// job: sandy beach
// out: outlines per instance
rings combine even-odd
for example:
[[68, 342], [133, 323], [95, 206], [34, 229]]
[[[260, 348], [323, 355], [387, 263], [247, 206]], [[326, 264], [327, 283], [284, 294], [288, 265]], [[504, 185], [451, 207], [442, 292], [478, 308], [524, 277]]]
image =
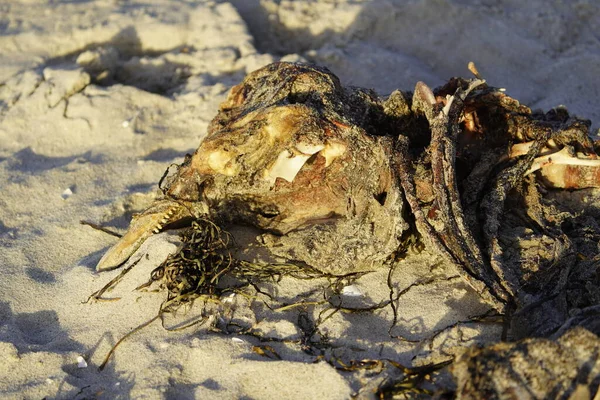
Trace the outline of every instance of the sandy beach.
[[[274, 299], [227, 295], [203, 325], [172, 332], [155, 322], [123, 342], [102, 372], [97, 369], [113, 345], [134, 328], [154, 317], [165, 297], [165, 292], [133, 290], [149, 279], [151, 271], [178, 247], [176, 231], [151, 236], [132, 258], [141, 260], [107, 296], [117, 301], [85, 301], [121, 271], [96, 272], [96, 264], [117, 238], [79, 222], [88, 220], [123, 234], [133, 214], [144, 210], [159, 193], [157, 184], [166, 169], [196, 150], [230, 88], [252, 71], [276, 61], [305, 61], [328, 67], [345, 85], [371, 88], [384, 96], [396, 89], [412, 90], [419, 80], [435, 88], [454, 76], [471, 76], [466, 65], [473, 60], [485, 80], [533, 109], [547, 110], [563, 104], [573, 114], [591, 120], [594, 133], [600, 126], [600, 4], [593, 0], [567, 2], [462, 0], [382, 1], [237, 0], [229, 1], [108, 0], [86, 1], [17, 0], [0, 2], [0, 384], [1, 399], [109, 399], [120, 398], [177, 399], [324, 399], [373, 398], [380, 384], [401, 372], [388, 364], [365, 368], [342, 368], [352, 360], [389, 360], [410, 367], [446, 361], [469, 345], [499, 342], [502, 325], [470, 322], [471, 317], [485, 314], [489, 307], [457, 274], [455, 269], [430, 252], [412, 253], [398, 264], [389, 278], [396, 293], [407, 290], [394, 304], [399, 316], [394, 327], [394, 310], [389, 306], [363, 313], [322, 312], [320, 307], [277, 308], [296, 301], [319, 302], [329, 283], [328, 279], [300, 280], [287, 277], [260, 287]], [[345, 287], [341, 296], [346, 305], [366, 308], [389, 300], [388, 268], [380, 267]], [[164, 322], [172, 328], [204, 312], [196, 304]], [[319, 320], [320, 343], [302, 343], [307, 325]], [[449, 373], [441, 373], [431, 382], [432, 388], [453, 386]], [[229, 326], [228, 335], [212, 326]]]

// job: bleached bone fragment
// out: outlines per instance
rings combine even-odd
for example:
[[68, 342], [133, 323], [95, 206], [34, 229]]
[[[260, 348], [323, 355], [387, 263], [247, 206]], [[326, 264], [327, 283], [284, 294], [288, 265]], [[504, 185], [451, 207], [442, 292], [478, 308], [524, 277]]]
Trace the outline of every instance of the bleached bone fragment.
[[570, 189], [579, 189], [593, 187], [600, 187], [600, 159], [596, 158], [586, 157], [582, 155], [577, 156], [573, 154], [573, 150], [569, 147], [565, 147], [559, 151], [541, 156], [536, 158], [527, 172], [528, 174], [539, 171], [545, 183], [555, 188]]
[[237, 165], [234, 162], [235, 155], [230, 152], [223, 150], [217, 150], [208, 154], [208, 164], [213, 171], [220, 174], [228, 176], [234, 176], [238, 171]]
[[320, 153], [325, 159], [325, 167], [328, 167], [333, 161], [339, 157], [343, 156], [347, 149], [347, 147], [344, 143], [332, 141], [327, 143], [325, 147]]
[[265, 178], [270, 181], [271, 185], [273, 185], [278, 177], [282, 178], [289, 182], [292, 182], [298, 173], [313, 153], [306, 154], [302, 152], [298, 152], [296, 153], [290, 150], [282, 150], [273, 165], [265, 171]]

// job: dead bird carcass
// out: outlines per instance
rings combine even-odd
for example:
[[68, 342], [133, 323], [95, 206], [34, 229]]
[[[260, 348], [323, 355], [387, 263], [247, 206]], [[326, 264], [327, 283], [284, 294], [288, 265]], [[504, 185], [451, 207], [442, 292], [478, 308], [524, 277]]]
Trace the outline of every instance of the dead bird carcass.
[[[588, 135], [589, 123], [558, 108], [545, 114], [533, 111], [479, 79], [454, 79], [434, 91], [419, 82], [413, 93], [396, 91], [385, 99], [368, 90], [342, 87], [339, 81], [328, 69], [293, 63], [274, 63], [247, 76], [243, 82], [233, 88], [210, 125], [207, 136], [193, 156], [187, 157], [174, 174], [164, 178], [163, 197], [133, 220], [127, 234], [100, 259], [98, 270], [112, 269], [124, 263], [146, 238], [155, 233], [203, 217], [222, 224], [243, 222], [271, 233], [271, 251], [334, 274], [373, 269], [406, 243], [406, 236], [418, 233], [425, 245], [458, 266], [464, 279], [497, 311], [525, 309], [549, 296], [553, 299], [566, 296], [563, 264], [573, 264], [575, 255], [586, 252], [564, 230], [564, 222], [576, 218], [546, 196], [544, 187], [557, 188], [597, 187], [600, 183], [600, 162]], [[538, 244], [522, 247], [517, 259], [506, 254], [507, 242], [519, 232], [534, 241], [546, 240], [546, 250]]]

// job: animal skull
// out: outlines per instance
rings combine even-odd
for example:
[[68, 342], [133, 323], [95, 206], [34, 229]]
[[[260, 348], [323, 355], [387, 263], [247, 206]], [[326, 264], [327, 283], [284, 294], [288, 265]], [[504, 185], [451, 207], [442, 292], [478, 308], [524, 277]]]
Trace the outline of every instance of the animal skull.
[[374, 263], [382, 261], [398, 248], [400, 234], [408, 227], [401, 217], [402, 207], [401, 193], [391, 167], [390, 140], [372, 131], [370, 124], [371, 110], [380, 100], [369, 92], [343, 88], [336, 77], [326, 69], [287, 63], [276, 63], [254, 72], [233, 88], [209, 127], [207, 136], [195, 153], [182, 164], [175, 175], [169, 178], [162, 198], [133, 220], [127, 233], [99, 262], [97, 270], [117, 268], [152, 234], [205, 214], [222, 221], [253, 226], [271, 233], [270, 240], [278, 243], [279, 252], [315, 267], [335, 272], [370, 269]]

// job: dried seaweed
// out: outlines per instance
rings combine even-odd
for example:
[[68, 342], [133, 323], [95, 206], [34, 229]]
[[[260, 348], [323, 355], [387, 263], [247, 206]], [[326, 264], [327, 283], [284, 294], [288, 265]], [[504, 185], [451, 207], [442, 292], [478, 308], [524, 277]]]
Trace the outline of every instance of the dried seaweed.
[[99, 224], [94, 223], [89, 221], [82, 220], [81, 219], [80, 224], [89, 226], [93, 228], [94, 229], [99, 230], [112, 236], [114, 236], [120, 238], [122, 237], [122, 235], [118, 233]]
[[402, 372], [402, 377], [395, 379], [388, 379], [379, 387], [376, 393], [377, 398], [384, 400], [393, 399], [400, 399], [417, 398], [424, 396], [423, 398], [430, 398], [434, 393], [430, 390], [422, 387], [424, 383], [431, 380], [431, 375], [440, 370], [452, 364], [453, 360], [452, 358], [439, 363], [431, 364], [410, 368], [404, 366], [394, 361], [386, 360], [391, 365]]
[[[185, 329], [205, 322], [208, 318], [204, 315], [197, 319], [182, 325], [166, 328], [164, 314], [175, 313], [181, 308], [198, 300], [220, 304], [222, 296], [229, 291], [246, 295], [243, 289], [249, 287], [254, 288], [257, 294], [262, 292], [257, 288], [256, 283], [270, 281], [276, 282], [285, 277], [304, 280], [309, 279], [326, 278], [330, 280], [329, 287], [338, 290], [342, 285], [360, 277], [365, 273], [356, 272], [339, 276], [325, 273], [306, 265], [254, 263], [233, 258], [230, 251], [232, 243], [232, 236], [207, 218], [193, 220], [190, 227], [182, 231], [180, 235], [181, 243], [176, 252], [168, 256], [164, 262], [152, 271], [149, 281], [137, 287], [137, 290], [144, 289], [156, 284], [167, 291], [167, 297], [161, 305], [157, 315], [134, 329], [119, 340], [108, 353], [100, 368], [102, 370], [117, 347], [127, 338], [157, 320], [161, 320], [164, 328], [172, 331]], [[90, 296], [87, 300], [120, 300], [118, 299], [104, 299], [102, 295], [116, 285], [139, 261], [139, 259], [125, 268], [120, 274]], [[307, 348], [315, 344], [311, 339], [318, 329], [316, 324], [311, 332], [306, 334], [303, 346]], [[309, 304], [301, 302], [278, 306], [278, 312], [295, 307], [305, 307]], [[277, 358], [277, 353], [271, 349], [256, 349], [265, 355]], [[221, 280], [226, 277], [238, 280], [235, 285], [221, 285]], [[333, 311], [356, 311], [360, 310], [336, 306]], [[386, 306], [387, 302], [383, 305], [359, 311], [368, 311]], [[325, 345], [326, 341], [319, 341], [319, 347]], [[319, 324], [334, 313], [320, 320]], [[325, 299], [321, 304], [329, 303]]]
[[[152, 272], [150, 281], [140, 287], [145, 287], [157, 282], [168, 290], [167, 306], [163, 307], [162, 311], [166, 311], [183, 303], [192, 301], [198, 296], [210, 296], [216, 299], [233, 289], [239, 292], [241, 288], [265, 281], [278, 281], [284, 276], [300, 279], [328, 278], [332, 280], [331, 286], [338, 286], [338, 282], [345, 279], [356, 279], [364, 273], [351, 273], [340, 276], [324, 273], [310, 266], [285, 263], [277, 264], [255, 263], [233, 258], [230, 252], [232, 241], [231, 235], [209, 219], [198, 219], [191, 222], [191, 227], [183, 231], [181, 235], [181, 244], [177, 251], [171, 255], [158, 267]], [[239, 280], [237, 287], [221, 286], [220, 281], [225, 276]]]

